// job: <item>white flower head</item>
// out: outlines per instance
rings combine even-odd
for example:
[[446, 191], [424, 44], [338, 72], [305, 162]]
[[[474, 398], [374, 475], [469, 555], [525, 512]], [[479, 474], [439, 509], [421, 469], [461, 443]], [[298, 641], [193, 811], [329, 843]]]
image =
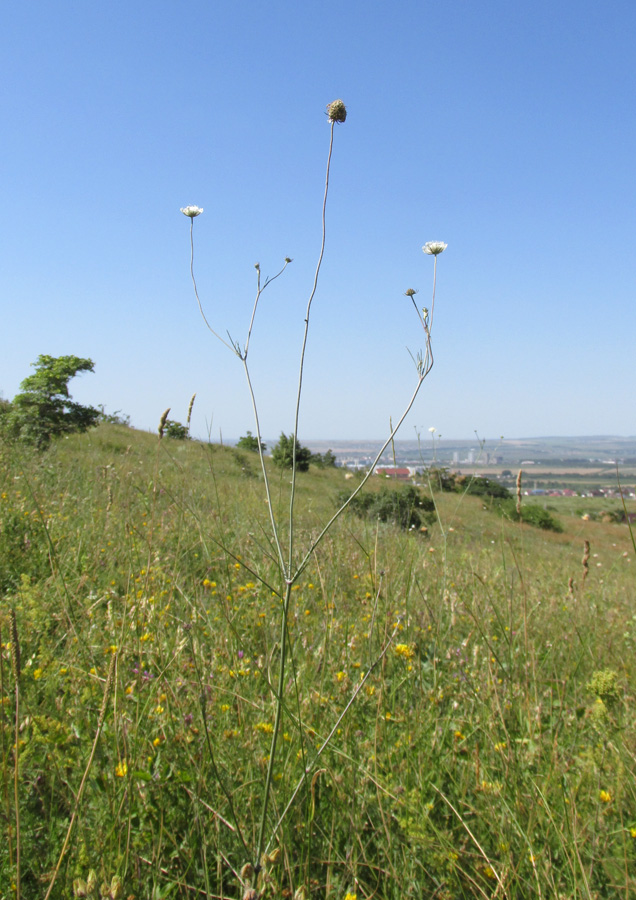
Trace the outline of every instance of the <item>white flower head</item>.
[[200, 215], [203, 211], [203, 209], [196, 206], [188, 206], [185, 208], [181, 208], [181, 212], [188, 217], [192, 219], [195, 217]]
[[436, 432], [436, 428], [433, 426], [432, 426], [428, 429], [431, 434], [432, 434]]
[[432, 241], [426, 243], [422, 248], [423, 252], [428, 255], [432, 255], [436, 256], [442, 253], [446, 249], [448, 245], [446, 243], [439, 241]]

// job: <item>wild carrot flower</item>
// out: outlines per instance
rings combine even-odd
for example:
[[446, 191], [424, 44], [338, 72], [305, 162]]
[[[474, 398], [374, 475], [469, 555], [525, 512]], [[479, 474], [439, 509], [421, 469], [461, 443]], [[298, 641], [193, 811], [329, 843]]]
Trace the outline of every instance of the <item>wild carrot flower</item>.
[[199, 215], [203, 212], [203, 209], [196, 206], [188, 206], [179, 210], [188, 217], [193, 218]]
[[424, 244], [422, 248], [423, 252], [428, 255], [432, 255], [436, 256], [440, 254], [449, 246], [445, 243], [440, 241], [432, 241]]

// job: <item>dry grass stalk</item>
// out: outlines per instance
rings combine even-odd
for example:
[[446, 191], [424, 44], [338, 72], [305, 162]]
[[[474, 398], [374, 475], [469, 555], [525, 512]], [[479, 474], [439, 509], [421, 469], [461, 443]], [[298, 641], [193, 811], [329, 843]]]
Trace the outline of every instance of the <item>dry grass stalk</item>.
[[21, 852], [20, 812], [19, 803], [19, 735], [20, 700], [19, 682], [21, 671], [19, 638], [15, 611], [12, 607], [10, 612], [11, 646], [11, 659], [12, 669], [15, 681], [15, 722], [14, 729], [15, 739], [14, 772], [14, 794], [16, 838], [16, 900], [20, 900], [21, 894], [21, 866], [20, 862]]
[[582, 559], [582, 565], [583, 571], [581, 585], [581, 589], [584, 589], [585, 581], [589, 572], [590, 544], [589, 540], [584, 540], [584, 551]]
[[18, 632], [15, 611], [11, 608], [10, 613], [11, 641], [11, 659], [12, 669], [16, 683], [19, 680], [21, 671], [20, 658], [20, 649]]
[[186, 427], [188, 431], [190, 430], [191, 416], [194, 403], [196, 397], [196, 393], [194, 393], [191, 398], [189, 405], [187, 414]]
[[521, 510], [522, 496], [521, 492], [522, 478], [522, 469], [519, 469], [516, 481], [516, 511], [518, 516], [521, 516]]
[[163, 413], [160, 419], [158, 427], [159, 438], [162, 439], [164, 435], [165, 425], [171, 408], [167, 408]]

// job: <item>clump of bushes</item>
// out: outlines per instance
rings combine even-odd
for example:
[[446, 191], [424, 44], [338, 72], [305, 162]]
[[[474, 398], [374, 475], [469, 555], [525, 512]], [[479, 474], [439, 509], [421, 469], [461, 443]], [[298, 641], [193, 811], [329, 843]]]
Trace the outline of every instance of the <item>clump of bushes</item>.
[[[435, 505], [432, 499], [423, 497], [414, 485], [398, 489], [393, 489], [383, 486], [379, 491], [371, 493], [359, 493], [350, 501], [349, 508], [358, 517], [394, 524], [405, 530], [424, 529], [435, 520]], [[336, 501], [339, 507], [351, 497], [350, 492], [339, 492]]]
[[495, 480], [480, 476], [469, 476], [453, 473], [444, 468], [431, 468], [428, 473], [433, 489], [438, 489], [447, 492], [465, 493], [471, 495], [501, 499], [509, 499], [512, 495], [507, 488]]
[[498, 505], [504, 515], [508, 518], [514, 521], [521, 521], [526, 524], [557, 533], [563, 533], [563, 528], [560, 522], [552, 516], [550, 512], [537, 504], [533, 503], [521, 506], [520, 513], [517, 512], [515, 500], [502, 501]]

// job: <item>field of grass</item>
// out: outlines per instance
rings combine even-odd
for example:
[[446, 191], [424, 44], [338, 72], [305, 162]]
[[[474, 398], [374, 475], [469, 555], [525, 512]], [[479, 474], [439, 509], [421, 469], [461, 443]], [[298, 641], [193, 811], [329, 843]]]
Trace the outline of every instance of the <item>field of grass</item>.
[[[122, 897], [137, 900], [262, 897], [404, 900], [408, 898], [493, 898], [563, 900], [636, 897], [636, 776], [634, 548], [627, 525], [582, 520], [578, 510], [589, 501], [554, 505], [564, 531], [555, 534], [507, 520], [480, 497], [435, 493], [438, 517], [425, 534], [343, 514], [293, 586], [284, 707], [261, 860], [255, 858], [271, 744], [281, 645], [281, 596], [258, 456], [231, 448], [165, 439], [115, 425], [57, 441], [41, 456], [12, 445], [0, 446], [1, 809], [0, 898]], [[296, 551], [298, 558], [335, 510], [335, 496], [353, 484], [340, 469], [298, 474]], [[289, 473], [272, 471], [272, 508], [284, 520], [289, 504]], [[583, 567], [584, 541], [590, 544], [589, 562]]]

